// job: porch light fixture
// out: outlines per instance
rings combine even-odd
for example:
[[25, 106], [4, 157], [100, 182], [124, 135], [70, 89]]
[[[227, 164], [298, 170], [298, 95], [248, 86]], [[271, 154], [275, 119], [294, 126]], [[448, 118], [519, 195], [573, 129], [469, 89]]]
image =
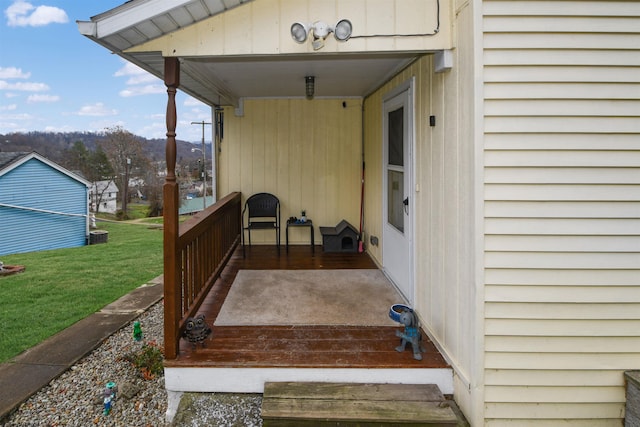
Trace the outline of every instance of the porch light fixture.
[[306, 41], [310, 34], [312, 35], [312, 45], [314, 50], [320, 50], [324, 45], [324, 41], [329, 34], [334, 33], [335, 40], [342, 42], [346, 41], [351, 37], [352, 29], [352, 25], [350, 21], [346, 19], [342, 19], [335, 24], [335, 26], [331, 26], [322, 21], [317, 21], [312, 24], [308, 24], [300, 22], [292, 23], [291, 30], [291, 35], [294, 41], [301, 44]]
[[291, 27], [291, 34], [293, 39], [298, 43], [303, 43], [307, 39], [309, 28], [305, 23], [295, 22]]
[[309, 100], [313, 99], [315, 90], [315, 77], [313, 76], [306, 76], [305, 79], [305, 90], [306, 98]]
[[337, 40], [342, 42], [346, 41], [351, 37], [352, 31], [352, 23], [346, 19], [342, 19], [335, 24], [334, 31], [334, 36]]

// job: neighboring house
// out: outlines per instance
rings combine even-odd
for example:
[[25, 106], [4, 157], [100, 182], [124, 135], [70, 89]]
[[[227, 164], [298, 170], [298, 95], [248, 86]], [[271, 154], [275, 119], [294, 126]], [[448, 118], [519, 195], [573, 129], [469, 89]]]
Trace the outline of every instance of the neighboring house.
[[89, 231], [89, 210], [88, 193], [91, 183], [36, 153], [20, 153], [0, 152], [0, 255], [82, 246], [86, 244]]
[[[217, 152], [214, 195], [270, 191], [282, 200], [284, 219], [305, 209], [316, 225], [333, 225], [343, 219], [359, 225], [362, 162], [365, 161], [364, 230], [366, 249], [417, 311], [425, 328], [454, 368], [454, 397], [472, 425], [620, 425], [625, 412], [624, 371], [640, 369], [640, 1], [526, 1], [480, 0], [332, 1], [314, 0], [194, 1], [134, 0], [79, 25], [81, 33], [164, 80], [168, 88], [168, 141], [174, 131], [175, 87], [212, 106], [212, 122], [218, 123], [217, 107], [224, 109], [224, 143]], [[330, 22], [349, 18], [354, 29], [350, 39], [296, 43], [289, 34], [293, 23]], [[312, 101], [304, 98], [306, 76], [316, 77]]]
[[117, 186], [113, 180], [100, 180], [92, 183], [90, 191], [91, 211], [109, 213], [115, 214], [117, 210], [118, 194], [119, 194]]

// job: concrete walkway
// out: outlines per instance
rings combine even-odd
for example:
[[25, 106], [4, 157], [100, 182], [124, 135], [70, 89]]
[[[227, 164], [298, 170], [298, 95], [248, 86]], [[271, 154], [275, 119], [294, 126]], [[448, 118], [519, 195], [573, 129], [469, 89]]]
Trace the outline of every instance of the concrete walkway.
[[101, 345], [104, 340], [128, 324], [163, 297], [163, 276], [155, 279], [106, 306], [102, 310], [91, 315], [32, 348], [27, 350], [9, 361], [0, 365], [0, 422], [9, 415], [22, 403], [72, 366], [79, 360]]

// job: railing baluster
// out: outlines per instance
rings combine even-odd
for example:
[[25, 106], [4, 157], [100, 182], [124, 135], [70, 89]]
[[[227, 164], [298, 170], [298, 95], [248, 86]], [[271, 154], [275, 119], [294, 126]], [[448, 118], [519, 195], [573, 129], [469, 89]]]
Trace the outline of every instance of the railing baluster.
[[[179, 339], [187, 317], [195, 315], [214, 282], [220, 275], [235, 248], [239, 244], [241, 231], [240, 227], [241, 203], [240, 193], [232, 193], [181, 225], [178, 233], [176, 245], [177, 249], [176, 261], [165, 258], [165, 262], [172, 262], [181, 270], [177, 276], [181, 279], [175, 286], [174, 291], [165, 289], [165, 293], [170, 292], [181, 302], [177, 305], [181, 308], [180, 313], [174, 313], [178, 318], [165, 320], [165, 324], [178, 324], [177, 328], [172, 331], [165, 329], [165, 334], [173, 332], [172, 339], [167, 340], [175, 345], [175, 357], [178, 356]], [[165, 351], [165, 357], [172, 358], [166, 355], [174, 354], [170, 351]], [[172, 312], [165, 310], [165, 316], [171, 316]]]

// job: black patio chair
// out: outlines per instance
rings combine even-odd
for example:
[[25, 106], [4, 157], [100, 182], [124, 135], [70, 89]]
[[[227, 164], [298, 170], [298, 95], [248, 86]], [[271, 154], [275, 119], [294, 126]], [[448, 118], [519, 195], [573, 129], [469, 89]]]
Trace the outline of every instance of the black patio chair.
[[[251, 246], [251, 230], [266, 230], [273, 229], [276, 233], [276, 245], [279, 253], [280, 247], [280, 204], [279, 200], [275, 195], [268, 193], [258, 193], [251, 196], [246, 200], [242, 215], [242, 221], [243, 231], [242, 235], [243, 253], [243, 257], [245, 254], [245, 235], [244, 230], [247, 230], [249, 246]], [[245, 227], [245, 212], [247, 217], [247, 224]]]

